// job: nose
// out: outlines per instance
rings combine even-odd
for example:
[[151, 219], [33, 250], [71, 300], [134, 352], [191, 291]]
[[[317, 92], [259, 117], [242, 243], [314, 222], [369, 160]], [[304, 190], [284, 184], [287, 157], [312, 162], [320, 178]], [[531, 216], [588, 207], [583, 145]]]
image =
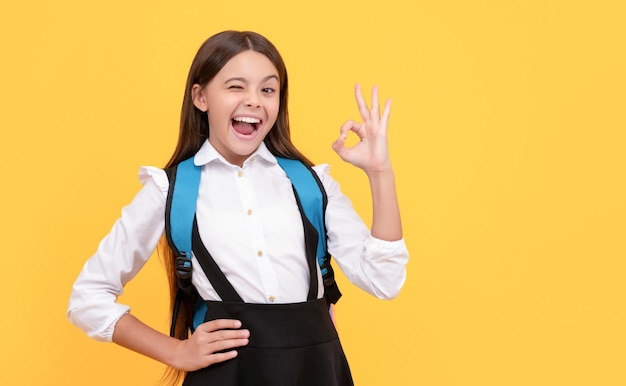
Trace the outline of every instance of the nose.
[[246, 97], [244, 103], [246, 107], [258, 108], [261, 106], [260, 101], [259, 94], [253, 91], [251, 91], [246, 94]]

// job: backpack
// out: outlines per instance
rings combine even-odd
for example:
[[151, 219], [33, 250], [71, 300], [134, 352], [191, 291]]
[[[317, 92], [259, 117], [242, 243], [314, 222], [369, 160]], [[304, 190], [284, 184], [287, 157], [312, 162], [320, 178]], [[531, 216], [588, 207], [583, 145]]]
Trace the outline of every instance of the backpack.
[[[175, 266], [178, 288], [172, 318], [170, 335], [174, 336], [176, 320], [183, 296], [195, 293], [195, 289], [191, 283], [192, 269], [191, 261], [192, 253], [192, 231], [202, 167], [194, 165], [194, 156], [181, 162], [176, 166], [166, 170], [170, 182], [166, 204], [165, 221], [165, 232], [168, 243], [175, 255]], [[286, 173], [292, 184], [295, 196], [302, 214], [303, 221], [309, 221], [314, 227], [317, 233], [316, 257], [322, 276], [324, 287], [324, 295], [330, 305], [334, 304], [342, 297], [334, 277], [334, 273], [330, 263], [331, 257], [326, 248], [326, 235], [324, 217], [327, 201], [327, 197], [322, 184], [315, 172], [298, 160], [276, 157], [279, 165]], [[206, 305], [200, 298], [194, 309], [192, 331], [203, 322], [206, 311]]]

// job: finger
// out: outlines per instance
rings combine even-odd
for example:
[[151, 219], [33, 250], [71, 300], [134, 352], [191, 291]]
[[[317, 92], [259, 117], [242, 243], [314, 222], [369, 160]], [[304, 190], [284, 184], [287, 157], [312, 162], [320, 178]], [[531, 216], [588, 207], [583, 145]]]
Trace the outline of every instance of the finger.
[[226, 361], [234, 358], [238, 356], [238, 352], [234, 350], [222, 353], [211, 354], [208, 359], [205, 366], [204, 367], [214, 364]]
[[388, 124], [390, 116], [391, 106], [391, 99], [387, 99], [385, 105], [381, 119], [381, 121], [382, 127], [386, 128]]
[[344, 141], [340, 141], [338, 140], [333, 143], [332, 147], [333, 149], [342, 160], [345, 160], [348, 155], [350, 151], [350, 149], [346, 148], [345, 145]]
[[229, 339], [216, 341], [207, 345], [206, 346], [210, 353], [224, 352], [231, 349], [247, 345], [249, 342], [249, 338], [240, 338], [238, 339]]
[[350, 131], [354, 132], [358, 136], [360, 140], [364, 140], [366, 138], [367, 134], [365, 123], [363, 124], [350, 120], [344, 123], [340, 129], [340, 138], [346, 139]]
[[345, 138], [344, 136], [340, 136], [337, 140], [332, 143], [332, 146], [333, 150], [339, 154], [345, 147]]
[[249, 330], [243, 329], [236, 330], [221, 330], [209, 333], [207, 333], [203, 340], [209, 343], [232, 340], [243, 339], [248, 339], [250, 335]]
[[371, 114], [371, 119], [375, 121], [378, 121], [380, 117], [380, 110], [378, 96], [378, 86], [374, 85], [372, 89], [372, 93]]
[[241, 321], [233, 319], [217, 319], [211, 321], [200, 324], [196, 330], [197, 331], [212, 332], [220, 330], [229, 329], [239, 329], [242, 325]]
[[340, 138], [341, 138], [345, 139], [353, 126], [358, 125], [355, 121], [349, 120], [348, 119], [340, 128]]
[[341, 157], [343, 158], [342, 154], [345, 150], [345, 142], [350, 128], [354, 122], [352, 121], [346, 121], [340, 128], [340, 134], [336, 141], [332, 145], [333, 150]]
[[222, 353], [241, 347], [246, 346], [251, 341], [247, 339], [237, 339], [221, 340], [217, 342], [211, 343], [205, 346], [206, 354], [209, 355]]
[[368, 107], [362, 95], [360, 85], [356, 83], [355, 88], [355, 96], [359, 112], [364, 121], [369, 120], [370, 118], [370, 112]]

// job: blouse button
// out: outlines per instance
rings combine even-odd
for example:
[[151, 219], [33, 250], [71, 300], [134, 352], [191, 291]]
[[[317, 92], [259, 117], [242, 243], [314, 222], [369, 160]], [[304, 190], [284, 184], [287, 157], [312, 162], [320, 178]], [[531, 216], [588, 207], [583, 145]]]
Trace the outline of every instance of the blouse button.
[[271, 302], [274, 302], [275, 301], [275, 297], [272, 295], [273, 296], [269, 296], [268, 300]]
[[243, 175], [243, 173], [240, 169], [237, 174], [238, 177], [242, 177]]
[[247, 215], [252, 215], [252, 211], [250, 208], [247, 212]]
[[263, 253], [260, 249], [257, 253], [257, 254], [260, 258], [263, 254]]

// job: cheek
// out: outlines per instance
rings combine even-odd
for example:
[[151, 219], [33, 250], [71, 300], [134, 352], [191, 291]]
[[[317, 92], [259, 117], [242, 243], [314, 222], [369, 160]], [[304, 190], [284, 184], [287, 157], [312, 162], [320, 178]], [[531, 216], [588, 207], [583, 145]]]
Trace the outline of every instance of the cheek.
[[228, 118], [218, 115], [213, 115], [213, 116], [209, 114], [208, 121], [209, 126], [213, 133], [224, 132], [222, 131], [227, 130], [231, 122]]
[[274, 120], [278, 117], [279, 111], [278, 105], [272, 112], [272, 116]]
[[271, 107], [269, 111], [268, 110], [268, 115], [272, 117], [273, 120], [276, 120], [276, 117], [277, 119], [280, 108], [280, 102], [278, 101], [276, 101]]
[[275, 110], [268, 114], [268, 119], [271, 123], [271, 125], [268, 125], [270, 128], [274, 126], [277, 120], [278, 116], [278, 109]]
[[214, 102], [209, 106], [208, 113], [209, 124], [214, 126], [215, 125], [223, 125], [230, 122], [230, 116], [233, 109], [226, 104], [221, 100], [219, 104]]

